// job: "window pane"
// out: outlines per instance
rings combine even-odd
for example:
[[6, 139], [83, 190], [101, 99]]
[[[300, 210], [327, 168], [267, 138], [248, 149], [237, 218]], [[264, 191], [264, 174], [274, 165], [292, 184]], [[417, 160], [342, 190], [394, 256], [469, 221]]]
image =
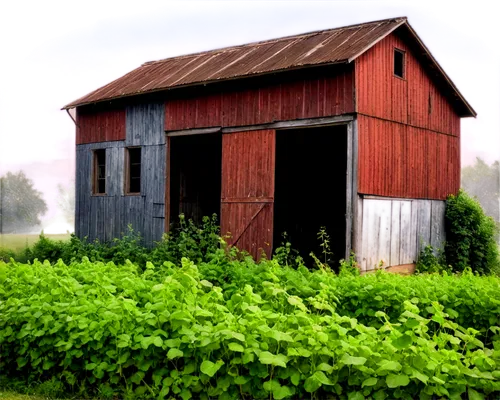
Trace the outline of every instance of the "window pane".
[[103, 165], [99, 165], [98, 168], [98, 179], [105, 179], [105, 166]]
[[130, 168], [130, 175], [131, 179], [136, 178], [140, 178], [141, 170], [141, 165], [139, 164], [132, 164]]
[[398, 50], [394, 50], [394, 74], [399, 77], [403, 78], [404, 70], [404, 54], [403, 52]]
[[130, 184], [130, 192], [133, 193], [140, 193], [140, 177], [138, 178], [132, 178]]
[[105, 193], [105, 181], [106, 180], [102, 179], [98, 181], [98, 193]]
[[105, 163], [105, 150], [103, 149], [99, 150], [96, 150], [95, 152], [97, 159], [97, 163], [100, 165], [104, 165]]
[[131, 163], [140, 163], [141, 161], [141, 149], [139, 148], [133, 148], [129, 149], [129, 158]]

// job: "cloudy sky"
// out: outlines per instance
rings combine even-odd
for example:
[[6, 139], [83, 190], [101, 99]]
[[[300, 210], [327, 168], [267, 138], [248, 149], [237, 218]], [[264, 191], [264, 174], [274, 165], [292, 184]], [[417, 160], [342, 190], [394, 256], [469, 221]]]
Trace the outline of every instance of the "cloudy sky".
[[53, 210], [56, 182], [67, 183], [74, 173], [74, 124], [60, 107], [132, 70], [144, 62], [188, 53], [282, 36], [393, 17], [405, 16], [438, 61], [477, 112], [478, 118], [462, 120], [462, 159], [464, 165], [472, 163], [477, 155], [491, 162], [500, 158], [500, 50], [497, 41], [500, 28], [491, 1], [375, 1], [295, 1], [291, 0], [265, 1], [220, 1], [88, 0], [84, 2], [48, 0], [43, 1], [1, 0], [0, 12], [0, 175], [8, 170], [24, 168], [36, 181], [36, 185], [45, 192]]

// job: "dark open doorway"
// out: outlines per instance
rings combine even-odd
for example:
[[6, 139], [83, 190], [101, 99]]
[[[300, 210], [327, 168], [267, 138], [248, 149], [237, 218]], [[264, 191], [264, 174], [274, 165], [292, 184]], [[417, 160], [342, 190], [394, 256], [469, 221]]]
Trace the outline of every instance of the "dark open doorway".
[[330, 247], [333, 254], [330, 258], [330, 266], [337, 266], [339, 260], [345, 257], [346, 239], [346, 201], [347, 145], [347, 125], [310, 128], [278, 131], [276, 137], [276, 163], [274, 217], [274, 235], [273, 242], [275, 248], [283, 242], [282, 234], [286, 232], [289, 241], [310, 266], [311, 260], [310, 253], [312, 252], [323, 261], [324, 257], [318, 236], [321, 227], [325, 227], [330, 239]]
[[170, 224], [176, 223], [180, 214], [184, 214], [187, 219], [191, 219], [199, 225], [203, 216], [220, 215], [222, 140], [221, 134], [203, 134], [199, 135], [192, 135], [169, 137], [169, 148], [169, 208]]

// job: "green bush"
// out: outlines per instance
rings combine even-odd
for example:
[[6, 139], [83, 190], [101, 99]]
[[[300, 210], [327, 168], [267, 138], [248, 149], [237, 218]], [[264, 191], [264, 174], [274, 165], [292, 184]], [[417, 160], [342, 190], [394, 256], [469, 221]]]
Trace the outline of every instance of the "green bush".
[[18, 262], [48, 261], [55, 264], [59, 259], [68, 264], [75, 261], [81, 261], [83, 257], [87, 257], [91, 262], [106, 262], [111, 261], [117, 264], [124, 264], [127, 260], [144, 267], [147, 261], [161, 264], [165, 261], [180, 263], [182, 258], [186, 257], [196, 262], [207, 261], [220, 246], [221, 240], [217, 223], [217, 216], [203, 217], [202, 222], [198, 227], [191, 219], [187, 221], [182, 214], [178, 226], [173, 226], [168, 234], [163, 235], [162, 239], [151, 247], [146, 247], [143, 243], [140, 233], [135, 231], [129, 225], [126, 233], [110, 242], [104, 242], [97, 240], [90, 242], [85, 238], [81, 239], [72, 234], [69, 241], [52, 240], [42, 233], [34, 245], [18, 252], [0, 249], [0, 259], [6, 262], [12, 257]]
[[[117, 267], [114, 263], [92, 262], [85, 258], [68, 266], [63, 263], [0, 264], [0, 374], [10, 381], [24, 381], [28, 385], [42, 383], [48, 391], [61, 390], [54, 376], [63, 386], [66, 394], [132, 399], [157, 398], [283, 399], [287, 398], [404, 399], [459, 398], [466, 395], [473, 399], [500, 392], [500, 338], [496, 310], [489, 329], [491, 345], [480, 342], [477, 329], [461, 327], [456, 321], [456, 315], [429, 297], [435, 288], [467, 287], [480, 298], [492, 297], [499, 304], [498, 279], [493, 277], [428, 275], [407, 278], [381, 272], [360, 277], [346, 264], [340, 277], [324, 269], [313, 271], [300, 266], [296, 269], [281, 266], [273, 259], [256, 264], [249, 256], [237, 262], [222, 248], [213, 253], [209, 263], [201, 263], [200, 268], [184, 258], [179, 266], [168, 261], [159, 266], [147, 263], [145, 270], [129, 262]], [[344, 303], [356, 292], [372, 294], [352, 308], [375, 309], [366, 325], [347, 313]], [[404, 300], [395, 298], [400, 288], [418, 284], [421, 297]], [[386, 297], [399, 302], [399, 314], [392, 318], [386, 311], [395, 305], [384, 303]]]
[[430, 245], [426, 245], [421, 251], [418, 258], [416, 265], [416, 272], [421, 273], [439, 273], [445, 271], [452, 272], [452, 267], [446, 264], [446, 258], [443, 250], [437, 249]]
[[454, 270], [458, 271], [462, 271], [469, 267], [475, 272], [482, 274], [488, 274], [492, 272], [498, 271], [500, 266], [498, 245], [497, 242], [498, 228], [494, 220], [490, 217], [486, 216], [481, 206], [477, 200], [471, 197], [461, 189], [457, 196], [450, 195], [447, 201], [445, 217], [446, 221], [446, 243], [445, 250], [447, 263], [453, 266]]

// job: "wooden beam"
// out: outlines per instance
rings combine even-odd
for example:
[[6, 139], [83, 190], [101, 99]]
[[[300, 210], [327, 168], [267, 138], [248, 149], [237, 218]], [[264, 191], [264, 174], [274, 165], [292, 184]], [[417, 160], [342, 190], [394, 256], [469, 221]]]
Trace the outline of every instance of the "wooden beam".
[[334, 125], [345, 124], [353, 121], [354, 117], [351, 115], [339, 115], [341, 116], [315, 118], [296, 120], [285, 121], [270, 123], [268, 124], [233, 127], [222, 128], [222, 133], [232, 133], [246, 131], [271, 129], [280, 130], [297, 128], [304, 127], [302, 128]]
[[352, 123], [353, 155], [352, 160], [353, 170], [352, 183], [353, 181], [352, 192], [353, 225], [352, 230], [352, 248], [356, 256], [357, 261], [361, 266], [362, 254], [362, 232], [363, 210], [363, 201], [360, 195], [358, 195], [358, 164], [359, 166], [358, 157], [358, 122], [356, 118]]
[[165, 208], [165, 221], [164, 232], [168, 233], [170, 228], [170, 221], [171, 215], [170, 217], [171, 200], [170, 198], [171, 188], [171, 142], [170, 137], [167, 137], [166, 144], [165, 143], [166, 149], [166, 157], [165, 186], [165, 202], [164, 200]]
[[207, 134], [216, 133], [221, 131], [221, 127], [212, 127], [208, 128], [199, 128], [182, 130], [166, 132], [166, 136], [168, 137], [185, 136], [190, 135]]
[[352, 205], [353, 197], [353, 154], [353, 122], [347, 123], [347, 147], [346, 184], [346, 211], [345, 216], [346, 220], [345, 243], [345, 260], [349, 259], [352, 246], [352, 241], [353, 203]]

